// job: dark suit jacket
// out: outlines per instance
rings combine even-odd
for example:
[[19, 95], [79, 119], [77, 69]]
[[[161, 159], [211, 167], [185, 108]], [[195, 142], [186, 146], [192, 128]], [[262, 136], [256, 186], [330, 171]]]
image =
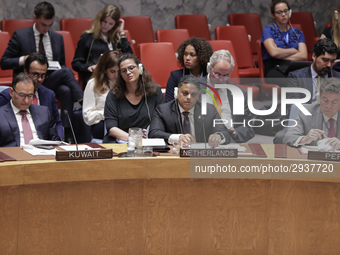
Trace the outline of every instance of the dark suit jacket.
[[[0, 147], [13, 147], [20, 146], [20, 133], [17, 121], [10, 103], [0, 107], [0, 117], [1, 121], [0, 124]], [[53, 119], [51, 118], [49, 109], [46, 106], [32, 105], [29, 108], [32, 115], [33, 121], [37, 132], [38, 138], [46, 140], [53, 140], [57, 141], [60, 140], [55, 127]]]
[[[28, 55], [33, 52], [36, 52], [36, 45], [34, 36], [33, 27], [28, 27], [22, 29], [16, 30], [13, 35], [8, 44], [8, 46], [3, 55], [1, 59], [1, 68], [5, 70], [8, 69], [13, 69], [13, 77], [15, 77], [18, 73], [23, 72], [23, 66], [19, 66], [19, 59], [21, 56]], [[61, 35], [49, 30], [48, 32], [50, 37], [53, 54], [53, 61], [59, 61], [61, 66], [65, 66], [65, 55], [64, 44], [62, 35]]]
[[[54, 119], [59, 136], [62, 140], [63, 136], [63, 126], [60, 117], [58, 109], [57, 102], [55, 95], [55, 93], [51, 90], [43, 86], [40, 86], [38, 90], [40, 105], [47, 106], [50, 111], [51, 115], [55, 118]], [[6, 105], [10, 102], [11, 98], [9, 91], [9, 89], [6, 89], [0, 93], [0, 106]]]
[[[182, 120], [180, 115], [180, 111], [178, 107], [177, 100], [174, 100], [167, 103], [163, 104], [157, 106], [154, 114], [152, 118], [149, 130], [148, 137], [151, 138], [163, 138], [167, 143], [171, 134], [182, 134]], [[223, 124], [219, 124], [213, 127], [213, 119], [221, 119], [215, 107], [211, 104], [207, 104], [207, 115], [201, 117], [201, 106], [198, 101], [195, 106], [194, 113], [194, 122], [195, 130], [196, 142], [205, 142], [203, 128], [203, 120], [205, 125], [204, 125], [206, 141], [207, 142], [210, 135], [214, 133], [219, 132], [223, 134], [227, 143], [231, 142], [230, 141], [230, 136], [226, 128]]]
[[[303, 68], [290, 72], [288, 75], [289, 80], [288, 81], [288, 86], [286, 87], [291, 87], [304, 88], [310, 91], [311, 95], [313, 95], [313, 82], [311, 70], [311, 66]], [[300, 98], [305, 95], [302, 94], [294, 93], [288, 93], [287, 98]], [[340, 73], [334, 70], [332, 70], [328, 75], [328, 77], [333, 77], [340, 78]], [[312, 103], [312, 97], [311, 100], [307, 103]]]

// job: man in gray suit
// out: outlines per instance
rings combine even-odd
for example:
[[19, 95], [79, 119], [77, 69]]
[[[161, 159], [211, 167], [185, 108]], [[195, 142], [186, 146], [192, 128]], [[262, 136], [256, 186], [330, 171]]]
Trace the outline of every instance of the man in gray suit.
[[296, 120], [298, 125], [289, 128], [284, 138], [284, 142], [290, 146], [311, 145], [316, 145], [320, 139], [327, 139], [325, 144], [331, 146], [335, 149], [340, 149], [340, 118], [339, 114], [340, 108], [340, 78], [329, 78], [320, 86], [320, 104], [315, 104], [307, 105], [306, 108], [312, 115], [306, 115], [301, 112]]

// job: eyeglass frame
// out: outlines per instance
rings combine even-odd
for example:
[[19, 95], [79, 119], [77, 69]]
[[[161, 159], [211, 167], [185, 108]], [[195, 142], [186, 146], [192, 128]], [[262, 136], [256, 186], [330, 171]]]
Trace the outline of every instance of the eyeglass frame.
[[126, 74], [128, 70], [131, 74], [133, 71], [134, 71], [137, 66], [138, 65], [133, 65], [129, 66], [130, 67], [120, 69], [119, 72], [122, 74]]
[[33, 76], [30, 78], [36, 79], [40, 79], [38, 78], [44, 79], [48, 78], [48, 77], [47, 73], [39, 74], [41, 73], [33, 73], [29, 72], [29, 75]]
[[216, 78], [221, 79], [219, 78], [229, 79], [230, 75], [230, 74], [223, 75], [217, 72], [216, 74], [215, 72], [212, 68], [212, 72], [215, 77]]
[[35, 98], [35, 94], [29, 94], [19, 93], [14, 89], [16, 88], [12, 88], [14, 92], [16, 92], [20, 98], [26, 99], [25, 98], [27, 97], [29, 99], [34, 99]]
[[288, 14], [290, 10], [291, 9], [286, 9], [282, 11], [281, 10], [279, 11], [275, 11], [275, 14], [281, 16], [282, 16], [282, 14], [288, 15]]

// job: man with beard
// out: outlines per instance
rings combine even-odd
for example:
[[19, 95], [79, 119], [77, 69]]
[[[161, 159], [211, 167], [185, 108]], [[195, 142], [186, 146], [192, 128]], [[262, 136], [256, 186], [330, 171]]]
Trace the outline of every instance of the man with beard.
[[[336, 44], [329, 39], [325, 38], [317, 41], [314, 45], [312, 53], [312, 59], [313, 61], [311, 66], [296, 70], [289, 73], [288, 78], [289, 78], [287, 87], [293, 87], [304, 88], [309, 90], [311, 94], [311, 98], [308, 104], [313, 103], [317, 101], [319, 95], [320, 89], [320, 85], [328, 78], [333, 77], [340, 78], [340, 73], [332, 69], [335, 63], [337, 55], [337, 48]], [[305, 96], [305, 95], [297, 93], [290, 93], [286, 96], [289, 98], [301, 98]]]

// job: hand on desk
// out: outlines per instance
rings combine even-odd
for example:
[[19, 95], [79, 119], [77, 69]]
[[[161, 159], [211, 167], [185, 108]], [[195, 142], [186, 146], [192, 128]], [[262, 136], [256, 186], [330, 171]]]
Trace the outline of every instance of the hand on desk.
[[324, 131], [319, 129], [311, 129], [305, 137], [303, 137], [299, 143], [302, 144], [308, 144], [318, 139], [322, 139], [324, 134]]
[[327, 144], [331, 146], [335, 149], [338, 150], [340, 149], [340, 140], [338, 138], [334, 137], [332, 138], [328, 138], [325, 144]]
[[220, 145], [221, 140], [222, 140], [220, 135], [218, 134], [211, 134], [209, 137], [208, 144], [210, 147], [214, 148]]

